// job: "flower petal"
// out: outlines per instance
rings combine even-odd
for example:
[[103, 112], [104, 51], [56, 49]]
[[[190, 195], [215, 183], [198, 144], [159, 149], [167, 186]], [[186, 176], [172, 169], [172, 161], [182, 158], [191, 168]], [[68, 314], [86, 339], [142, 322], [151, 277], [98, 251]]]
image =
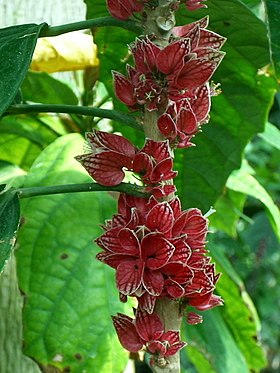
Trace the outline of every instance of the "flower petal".
[[174, 73], [180, 69], [181, 69], [184, 63], [184, 57], [189, 53], [190, 49], [190, 43], [189, 39], [182, 39], [177, 41], [170, 44], [164, 48], [158, 53], [156, 62], [158, 70], [165, 74], [169, 74]]
[[216, 64], [210, 61], [202, 59], [194, 59], [187, 62], [183, 67], [178, 75], [177, 80], [177, 84], [179, 89], [186, 89], [189, 91], [196, 89], [206, 83], [210, 79], [214, 72], [216, 68]]
[[165, 233], [169, 231], [172, 227], [174, 219], [173, 212], [171, 208], [167, 202], [163, 202], [158, 204], [153, 207], [147, 215], [146, 220], [146, 226], [153, 232], [158, 232]]
[[120, 231], [118, 235], [118, 236], [120, 244], [123, 250], [123, 253], [133, 255], [139, 256], [140, 252], [140, 246], [139, 241], [135, 233], [131, 229], [125, 228], [121, 230]]
[[154, 313], [150, 314], [143, 310], [138, 309], [136, 315], [136, 321], [135, 323], [136, 329], [140, 337], [147, 342], [149, 342], [160, 338], [164, 331], [164, 327], [158, 315]]
[[145, 290], [144, 294], [137, 298], [140, 309], [142, 309], [146, 311], [151, 314], [153, 312], [156, 300], [156, 298], [157, 297], [153, 296], [146, 291]]
[[148, 293], [154, 296], [159, 296], [161, 293], [163, 289], [164, 283], [164, 279], [162, 273], [159, 271], [155, 271], [149, 270], [148, 268], [144, 270], [142, 282], [143, 282], [143, 286], [144, 286]]
[[122, 346], [126, 349], [131, 352], [137, 352], [142, 349], [143, 345], [143, 341], [141, 339], [138, 334], [135, 326], [133, 323], [133, 319], [123, 314], [119, 314], [116, 316], [112, 316], [113, 324], [115, 328], [120, 342]]
[[150, 269], [158, 269], [165, 265], [169, 260], [174, 252], [175, 248], [172, 244], [158, 233], [152, 232], [145, 236], [144, 237], [141, 243], [141, 256], [146, 263], [146, 267]]
[[118, 99], [128, 106], [134, 106], [137, 102], [134, 93], [134, 88], [131, 82], [122, 74], [118, 72], [114, 71], [113, 70], [114, 87], [115, 93]]
[[139, 259], [137, 260], [127, 260], [120, 263], [117, 269], [116, 274], [116, 280], [117, 286], [120, 292], [125, 295], [129, 295], [133, 293], [138, 289], [141, 284], [141, 282], [144, 266], [144, 262]]

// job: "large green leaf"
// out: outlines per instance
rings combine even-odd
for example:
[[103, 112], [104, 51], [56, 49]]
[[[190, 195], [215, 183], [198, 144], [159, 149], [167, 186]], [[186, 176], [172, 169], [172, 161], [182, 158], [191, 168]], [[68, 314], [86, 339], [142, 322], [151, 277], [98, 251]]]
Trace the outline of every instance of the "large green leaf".
[[[101, 232], [99, 225], [115, 211], [115, 200], [106, 193], [79, 193], [35, 198], [23, 201], [23, 216], [25, 223], [19, 235], [18, 266], [20, 287], [26, 295], [26, 305], [24, 310], [25, 352], [44, 365], [53, 365], [79, 373], [86, 371], [104, 373], [122, 371], [127, 361], [127, 355], [119, 344], [109, 316], [124, 309], [124, 305], [120, 304], [115, 286], [114, 271], [94, 259], [98, 248], [92, 242]], [[60, 137], [43, 151], [34, 164], [26, 180], [25, 187], [90, 181], [73, 157], [82, 152], [84, 141], [80, 135], [71, 134]]]
[[68, 85], [54, 78], [50, 75], [46, 73], [35, 72], [29, 71], [26, 76], [21, 87], [23, 99], [25, 101], [31, 101], [40, 103], [51, 104], [62, 104], [77, 105], [78, 101], [77, 97]]
[[10, 258], [15, 241], [15, 237], [19, 223], [20, 213], [19, 200], [17, 195], [11, 190], [6, 190], [4, 185], [0, 185], [0, 274], [3, 269], [9, 258]]
[[25, 25], [12, 26], [6, 28], [0, 29], [0, 51], [1, 57], [0, 74], [1, 78], [0, 83], [0, 117], [14, 99], [23, 80], [24, 79], [31, 61], [31, 60], [38, 36], [42, 27], [46, 24], [35, 25], [37, 24], [27, 24]]
[[280, 21], [280, 4], [279, 0], [264, 0], [263, 3], [265, 4], [269, 34], [270, 45], [271, 49], [271, 61], [274, 67], [277, 78], [280, 79], [280, 29], [279, 25]]
[[0, 277], [0, 327], [0, 371], [4, 373], [40, 373], [41, 371], [34, 361], [23, 355], [22, 350], [22, 312], [23, 300], [18, 288], [17, 280], [15, 259], [12, 257]]

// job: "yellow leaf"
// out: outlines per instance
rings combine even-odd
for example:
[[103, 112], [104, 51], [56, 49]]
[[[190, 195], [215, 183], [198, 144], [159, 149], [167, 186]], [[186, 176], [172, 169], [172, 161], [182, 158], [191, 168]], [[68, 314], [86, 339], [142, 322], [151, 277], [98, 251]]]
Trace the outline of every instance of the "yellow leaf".
[[35, 49], [30, 68], [35, 71], [43, 71], [49, 73], [63, 71], [69, 71], [83, 69], [87, 67], [96, 67], [99, 65], [99, 61], [97, 57], [97, 47], [93, 42], [92, 36], [78, 32], [69, 33], [53, 37], [39, 38]]

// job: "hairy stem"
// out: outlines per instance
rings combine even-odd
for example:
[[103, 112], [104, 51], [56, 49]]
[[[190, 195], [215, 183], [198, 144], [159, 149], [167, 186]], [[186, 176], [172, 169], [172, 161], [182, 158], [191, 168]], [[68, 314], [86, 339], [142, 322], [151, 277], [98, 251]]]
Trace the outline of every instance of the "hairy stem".
[[112, 187], [105, 186], [95, 183], [84, 183], [82, 184], [71, 184], [48, 186], [33, 187], [27, 188], [22, 188], [14, 189], [13, 192], [18, 194], [20, 198], [26, 198], [38, 196], [57, 194], [71, 193], [82, 192], [105, 191], [111, 191], [120, 192], [144, 198], [149, 196], [149, 194], [145, 192], [143, 187], [134, 184], [126, 183], [122, 183], [116, 186], [110, 186]]
[[109, 16], [107, 17], [102, 17], [73, 23], [65, 24], [57, 26], [53, 26], [43, 27], [40, 33], [39, 37], [48, 37], [55, 36], [69, 32], [98, 27], [111, 26], [120, 27], [128, 30], [138, 34], [141, 30], [141, 28], [135, 21], [131, 20], [122, 21]]
[[135, 128], [140, 129], [140, 126], [136, 120], [132, 115], [113, 110], [82, 106], [70, 105], [48, 104], [16, 104], [18, 105], [13, 105], [8, 108], [4, 115], [10, 115], [32, 113], [40, 113], [45, 112], [73, 114], [90, 116], [110, 119], [126, 124]]

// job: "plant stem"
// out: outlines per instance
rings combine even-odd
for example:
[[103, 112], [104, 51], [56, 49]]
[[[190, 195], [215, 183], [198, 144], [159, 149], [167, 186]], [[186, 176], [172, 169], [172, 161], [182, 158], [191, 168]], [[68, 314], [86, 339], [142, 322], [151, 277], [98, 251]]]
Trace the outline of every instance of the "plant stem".
[[136, 196], [145, 198], [149, 197], [149, 193], [145, 192], [143, 187], [134, 184], [126, 183], [122, 183], [116, 186], [110, 186], [112, 187], [105, 186], [95, 183], [85, 183], [81, 184], [71, 184], [48, 186], [33, 187], [27, 188], [22, 188], [14, 189], [13, 192], [18, 194], [19, 198], [26, 198], [38, 196], [57, 194], [71, 193], [82, 192], [105, 191], [111, 191], [120, 192]]
[[134, 21], [130, 20], [122, 21], [109, 16], [107, 17], [102, 17], [73, 23], [65, 24], [57, 26], [53, 26], [43, 27], [40, 33], [39, 37], [48, 37], [55, 36], [69, 32], [98, 27], [111, 26], [120, 27], [128, 30], [138, 34], [141, 32], [141, 27]]
[[140, 129], [141, 128], [136, 119], [132, 115], [113, 110], [82, 106], [70, 105], [46, 104], [19, 104], [15, 105], [11, 105], [3, 115], [10, 115], [32, 113], [40, 113], [44, 112], [51, 113], [61, 113], [83, 115], [105, 118], [111, 119], [131, 126], [135, 128]]
[[[168, 45], [171, 32], [176, 23], [174, 13], [171, 6], [173, 0], [159, 0], [158, 7], [150, 10], [147, 14], [146, 22], [144, 26], [145, 33], [157, 35], [156, 44], [162, 48]], [[165, 331], [172, 330], [180, 331], [182, 316], [180, 313], [179, 303], [171, 299], [165, 298], [160, 298], [156, 300], [155, 311], [163, 323]], [[149, 111], [147, 109], [144, 111], [143, 126], [145, 136], [156, 141], [163, 141], [165, 138], [158, 129], [157, 123], [159, 115], [162, 114], [161, 110]], [[165, 357], [166, 362], [166, 366], [160, 366], [155, 363], [152, 369], [154, 373], [180, 373], [180, 355], [178, 351], [177, 353], [171, 356]], [[162, 199], [169, 201], [174, 197], [174, 193]], [[164, 181], [165, 184], [173, 184], [173, 180]]]

